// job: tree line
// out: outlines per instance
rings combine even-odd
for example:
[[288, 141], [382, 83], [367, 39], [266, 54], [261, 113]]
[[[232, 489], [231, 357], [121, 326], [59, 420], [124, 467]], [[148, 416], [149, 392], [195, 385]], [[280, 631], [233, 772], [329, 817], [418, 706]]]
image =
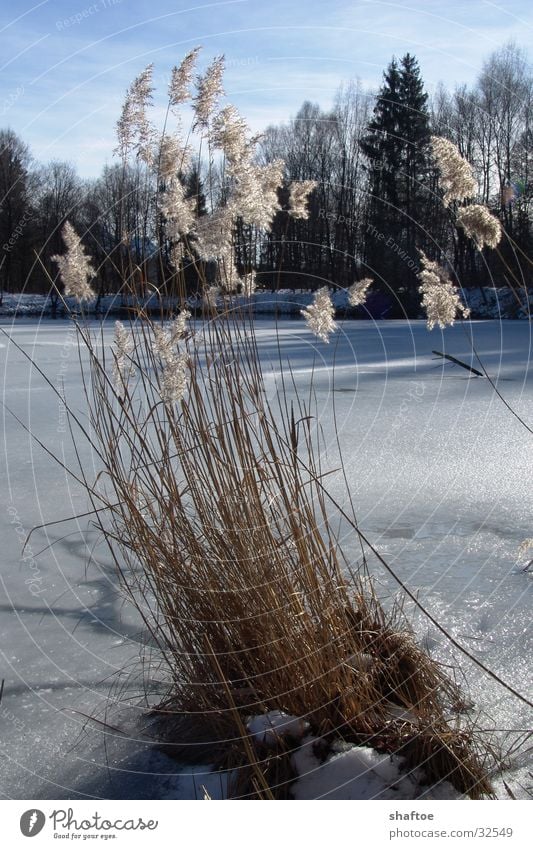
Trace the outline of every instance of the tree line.
[[[237, 265], [256, 268], [258, 284], [270, 288], [317, 288], [326, 284], [346, 287], [359, 278], [371, 276], [390, 316], [397, 310], [416, 315], [420, 249], [430, 258], [448, 261], [460, 286], [528, 286], [532, 283], [532, 161], [533, 76], [523, 51], [511, 42], [489, 56], [473, 86], [458, 86], [453, 92], [440, 85], [432, 97], [428, 97], [416, 58], [409, 54], [389, 62], [378, 93], [365, 92], [357, 81], [341, 86], [330, 111], [306, 101], [290, 123], [267, 127], [260, 146], [263, 162], [285, 159], [287, 181], [315, 179], [317, 185], [310, 198], [308, 219], [295, 219], [279, 214], [268, 234], [249, 233], [243, 225], [235, 234]], [[118, 291], [126, 275], [142, 296], [148, 283], [164, 290], [175, 271], [157, 205], [158, 175], [143, 163], [107, 165], [97, 179], [82, 180], [70, 162], [35, 163], [26, 144], [11, 129], [0, 130], [0, 292], [47, 292], [58, 270], [49, 257], [62, 252], [60, 231], [67, 218], [81, 235], [98, 271], [95, 288], [100, 295]], [[431, 135], [448, 137], [473, 167], [478, 185], [478, 198], [501, 220], [505, 235], [497, 251], [479, 251], [454, 222], [453, 209], [444, 208], [438, 172], [430, 153]], [[225, 192], [223, 163], [200, 163], [181, 177], [189, 196], [196, 196], [199, 215], [208, 208], [203, 179], [206, 167], [220, 175], [215, 184], [219, 202]], [[194, 264], [185, 263], [189, 289], [195, 290]]]

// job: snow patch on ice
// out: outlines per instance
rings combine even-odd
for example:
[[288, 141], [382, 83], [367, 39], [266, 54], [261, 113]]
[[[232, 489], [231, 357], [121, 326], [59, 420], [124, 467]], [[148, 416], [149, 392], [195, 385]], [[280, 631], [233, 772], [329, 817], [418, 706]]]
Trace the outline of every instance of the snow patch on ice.
[[299, 777], [292, 787], [292, 796], [298, 800], [324, 799], [353, 800], [386, 799], [391, 800], [406, 799], [457, 799], [461, 797], [448, 781], [430, 787], [423, 784], [423, 773], [419, 770], [406, 771], [403, 765], [403, 759], [393, 755], [382, 755], [370, 747], [350, 746], [341, 743], [334, 747], [334, 752], [322, 764], [314, 752], [313, 745], [318, 739], [308, 734], [301, 747], [291, 756], [292, 764]]

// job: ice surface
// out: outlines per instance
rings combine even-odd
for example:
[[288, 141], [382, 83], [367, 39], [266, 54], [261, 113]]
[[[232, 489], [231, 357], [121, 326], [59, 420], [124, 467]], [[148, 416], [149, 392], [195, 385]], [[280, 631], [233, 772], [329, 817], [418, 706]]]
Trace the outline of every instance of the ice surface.
[[[499, 399], [490, 383], [431, 355], [434, 348], [478, 366], [468, 336], [470, 329], [481, 360], [508, 403], [532, 426], [533, 402], [530, 362], [532, 328], [528, 322], [481, 322], [428, 333], [423, 322], [346, 322], [328, 345], [317, 343], [301, 321], [259, 320], [258, 337], [269, 397], [274, 401], [281, 385], [277, 341], [292, 368], [297, 389], [310, 399], [325, 468], [338, 469], [340, 446], [355, 513], [362, 529], [429, 611], [475, 656], [513, 686], [531, 696], [531, 575], [523, 572], [516, 553], [521, 540], [532, 535], [531, 501], [532, 437]], [[0, 487], [3, 494], [0, 623], [0, 678], [6, 680], [0, 710], [0, 796], [7, 798], [78, 798], [202, 797], [203, 778], [150, 748], [135, 725], [147, 700], [153, 703], [162, 691], [158, 669], [150, 666], [140, 640], [140, 623], [121, 597], [109, 558], [87, 517], [35, 532], [23, 560], [21, 547], [31, 527], [89, 509], [80, 487], [34, 442], [11, 415], [4, 411]], [[60, 402], [6, 337], [0, 337], [0, 353], [5, 405], [68, 465], [75, 461]], [[515, 730], [531, 728], [531, 711], [464, 657], [422, 615], [407, 607], [421, 638], [437, 658], [462, 667], [482, 727]], [[63, 321], [3, 320], [3, 326], [85, 416], [78, 361], [69, 322]], [[325, 480], [347, 513], [351, 510], [343, 475], [338, 471]], [[380, 592], [389, 597], [398, 587], [377, 561], [369, 559]], [[341, 538], [347, 554], [355, 562], [362, 555], [352, 528], [341, 520]], [[520, 786], [531, 783], [523, 764], [506, 779], [517, 795], [525, 795]], [[97, 469], [97, 459], [82, 445], [82, 460]], [[215, 793], [221, 778], [214, 776], [208, 792]], [[88, 715], [110, 724], [115, 730], [88, 719]], [[104, 332], [111, 339], [111, 321]], [[140, 654], [146, 658], [141, 675]]]

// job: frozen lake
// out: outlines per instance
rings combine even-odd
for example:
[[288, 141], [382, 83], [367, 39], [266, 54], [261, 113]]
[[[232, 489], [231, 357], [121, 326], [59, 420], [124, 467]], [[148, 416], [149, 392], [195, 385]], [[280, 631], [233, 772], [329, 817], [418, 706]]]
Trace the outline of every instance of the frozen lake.
[[[334, 436], [335, 420], [349, 488], [360, 526], [410, 589], [469, 652], [531, 699], [531, 575], [523, 572], [516, 551], [522, 539], [533, 536], [531, 492], [533, 437], [502, 402], [489, 382], [432, 355], [433, 348], [480, 367], [471, 348], [470, 332], [480, 360], [508, 404], [533, 428], [533, 379], [531, 367], [531, 325], [527, 322], [480, 322], [428, 333], [423, 322], [346, 322], [328, 345], [317, 343], [301, 321], [257, 322], [257, 336], [271, 398], [280, 386], [277, 335], [302, 397], [313, 387], [311, 402], [323, 437], [323, 465], [333, 469], [339, 466], [339, 449]], [[0, 798], [124, 798], [192, 796], [195, 782], [176, 763], [150, 749], [134, 733], [143, 689], [138, 621], [120, 599], [112, 566], [87, 517], [34, 532], [23, 560], [21, 546], [31, 527], [88, 510], [81, 490], [4, 409], [1, 475], [1, 525], [0, 678], [5, 680], [0, 710]], [[75, 456], [61, 405], [36, 371], [5, 336], [0, 336], [0, 355], [4, 404], [68, 465]], [[72, 407], [84, 414], [77, 348], [69, 322], [5, 321], [1, 326], [66, 394]], [[420, 637], [439, 659], [462, 666], [483, 727], [515, 730], [531, 728], [531, 711], [462, 656], [418, 614], [412, 614]], [[327, 479], [330, 491], [346, 506], [348, 502], [343, 476], [338, 472]], [[370, 561], [373, 572], [387, 594], [397, 589], [378, 563]], [[532, 784], [522, 763], [511, 777], [516, 795], [522, 795], [520, 784]], [[342, 542], [355, 560], [361, 553], [348, 528]], [[86, 718], [90, 715], [113, 724], [116, 733]], [[109, 341], [114, 330], [111, 322], [104, 330]], [[92, 463], [85, 446], [81, 447], [85, 462]], [[109, 699], [116, 703], [106, 715]]]

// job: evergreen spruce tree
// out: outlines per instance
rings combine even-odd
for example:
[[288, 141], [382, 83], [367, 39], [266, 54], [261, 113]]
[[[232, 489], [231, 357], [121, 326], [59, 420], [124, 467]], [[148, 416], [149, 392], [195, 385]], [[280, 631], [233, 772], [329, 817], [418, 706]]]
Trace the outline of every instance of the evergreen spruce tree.
[[372, 120], [360, 145], [367, 159], [368, 189], [367, 219], [365, 230], [366, 260], [370, 270], [392, 294], [396, 295], [402, 307], [411, 313], [418, 301], [416, 297], [418, 256], [417, 248], [425, 245], [429, 197], [427, 186], [430, 170], [428, 155], [428, 144], [430, 135], [427, 99], [416, 58], [407, 53], [398, 63], [394, 58], [384, 74], [384, 81], [377, 98]]
[[203, 182], [199, 169], [197, 164], [193, 164], [188, 173], [184, 176], [180, 176], [185, 189], [185, 198], [196, 198], [196, 206], [195, 213], [199, 218], [207, 213], [207, 205]]

